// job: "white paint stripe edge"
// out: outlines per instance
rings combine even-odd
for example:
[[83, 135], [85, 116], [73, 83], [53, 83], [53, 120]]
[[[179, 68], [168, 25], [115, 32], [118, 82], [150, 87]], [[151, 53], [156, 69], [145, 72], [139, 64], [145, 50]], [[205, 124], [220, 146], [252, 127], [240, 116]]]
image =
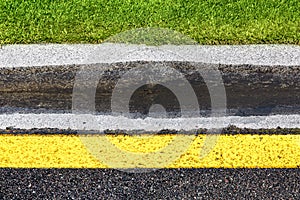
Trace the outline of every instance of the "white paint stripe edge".
[[80, 114], [20, 114], [16, 113], [14, 114], [4, 114], [0, 115], [0, 128], [4, 129], [7, 127], [11, 127], [24, 129], [39, 128], [51, 128], [85, 130], [95, 130], [102, 131], [108, 129], [114, 130], [118, 129], [125, 130], [134, 130], [157, 131], [164, 129], [189, 130], [200, 128], [205, 128], [209, 129], [214, 128], [223, 128], [229, 125], [234, 125], [241, 128], [250, 128], [254, 129], [263, 128], [277, 128], [278, 126], [282, 128], [300, 128], [300, 115], [282, 115], [260, 116], [255, 116], [243, 117], [237, 116], [198, 118], [176, 118], [170, 119], [164, 118], [129, 119], [125, 117], [118, 116], [102, 115]]
[[[141, 60], [148, 61], [187, 61], [207, 63], [218, 64], [230, 64], [237, 65], [241, 64], [260, 65], [265, 65], [300, 66], [300, 46], [294, 45], [222, 45], [218, 46], [214, 45], [182, 45], [178, 46], [174, 45], [152, 46], [127, 44], [120, 44], [104, 43], [102, 44], [47, 44], [39, 45], [35, 44], [27, 45], [5, 45], [0, 48], [0, 68], [21, 67], [66, 65], [79, 64], [104, 63], [131, 61]], [[129, 56], [123, 56], [129, 52], [134, 53]], [[166, 55], [171, 52], [177, 56]], [[135, 55], [134, 52], [140, 52]], [[170, 52], [166, 54], [163, 52]]]

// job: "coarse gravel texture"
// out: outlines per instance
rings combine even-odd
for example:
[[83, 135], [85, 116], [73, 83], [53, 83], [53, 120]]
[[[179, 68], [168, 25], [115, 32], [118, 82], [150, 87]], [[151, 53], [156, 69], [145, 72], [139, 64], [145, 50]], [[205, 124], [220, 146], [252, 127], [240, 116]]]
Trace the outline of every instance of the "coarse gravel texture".
[[300, 169], [167, 169], [159, 170], [149, 173], [133, 174], [110, 169], [7, 169], [0, 169], [0, 197], [3, 199], [175, 199], [280, 199], [300, 199]]

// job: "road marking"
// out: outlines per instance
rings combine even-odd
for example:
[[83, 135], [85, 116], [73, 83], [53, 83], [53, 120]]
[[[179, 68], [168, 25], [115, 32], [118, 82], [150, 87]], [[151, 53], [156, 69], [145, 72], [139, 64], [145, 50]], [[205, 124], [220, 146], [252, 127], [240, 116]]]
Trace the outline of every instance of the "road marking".
[[0, 50], [0, 68], [43, 66], [57, 66], [77, 64], [107, 63], [118, 62], [125, 62], [138, 60], [159, 61], [174, 61], [174, 59], [163, 55], [149, 53], [143, 56], [139, 55], [136, 58], [134, 55], [130, 57], [123, 57], [124, 52], [129, 52], [151, 50], [149, 51], [158, 50], [174, 52], [179, 55], [176, 61], [188, 61], [204, 63], [225, 64], [242, 65], [246, 64], [255, 65], [286, 66], [300, 66], [299, 56], [300, 52], [300, 47], [296, 45], [172, 45], [152, 46], [128, 44], [123, 44], [103, 43], [101, 44], [46, 44], [41, 45], [37, 44], [17, 45], [4, 45]]
[[159, 131], [163, 129], [188, 130], [203, 128], [211, 129], [214, 128], [224, 128], [230, 125], [233, 125], [242, 128], [260, 129], [259, 128], [271, 129], [279, 127], [284, 128], [296, 128], [300, 127], [300, 115], [281, 115], [259, 116], [249, 116], [245, 117], [237, 116], [215, 117], [183, 118], [154, 118], [148, 117], [145, 119], [133, 119], [121, 116], [82, 114], [23, 114], [15, 113], [13, 114], [4, 114], [0, 115], [0, 129], [4, 129], [7, 127], [11, 127], [24, 129], [41, 128], [56, 128], [63, 129], [86, 130], [96, 130], [103, 131], [108, 129], [113, 130], [121, 129], [122, 130], [136, 130], [155, 131]]
[[[198, 157], [206, 135], [198, 135], [189, 148], [184, 154], [173, 163], [165, 167], [168, 168], [299, 168], [300, 164], [300, 144], [299, 146], [300, 135], [221, 135], [214, 149], [203, 160]], [[90, 154], [77, 135], [0, 135], [0, 167], [5, 168], [111, 168], [103, 163], [101, 163], [94, 157]], [[113, 144], [125, 151], [129, 151], [139, 153], [145, 153], [154, 151], [167, 145], [175, 135], [159, 135], [152, 137], [142, 136], [108, 135], [110, 136], [98, 135], [88, 136], [91, 137], [108, 137]], [[152, 168], [151, 162], [144, 168]], [[181, 135], [181, 137], [190, 137], [187, 135]], [[119, 156], [112, 153], [111, 156]]]

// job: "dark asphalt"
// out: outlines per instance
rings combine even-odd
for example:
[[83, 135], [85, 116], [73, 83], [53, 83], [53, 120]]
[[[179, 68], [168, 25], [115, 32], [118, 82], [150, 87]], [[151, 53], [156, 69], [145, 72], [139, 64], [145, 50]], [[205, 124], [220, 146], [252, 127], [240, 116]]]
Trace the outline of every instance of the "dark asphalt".
[[300, 169], [170, 169], [158, 170], [148, 173], [128, 173], [110, 169], [0, 169], [0, 198], [3, 199], [300, 199]]
[[[240, 116], [259, 115], [267, 115], [271, 112], [277, 114], [296, 114], [300, 113], [300, 79], [300, 66], [292, 66], [288, 67], [284, 66], [222, 65], [216, 65], [201, 63], [196, 64], [187, 62], [164, 62], [164, 64], [177, 70], [182, 73], [192, 86], [198, 99], [200, 110], [209, 112], [211, 104], [209, 93], [205, 82], [195, 68], [196, 65], [204, 69], [213, 66], [217, 66], [222, 76], [227, 97], [227, 107], [231, 114]], [[76, 74], [82, 66], [76, 65], [70, 65], [68, 66], [51, 66], [24, 68], [4, 68], [0, 69], [0, 113], [20, 112], [44, 112], [44, 110], [51, 110], [59, 112], [70, 112], [72, 105], [72, 94]], [[129, 70], [139, 65], [147, 64], [148, 62], [130, 62], [126, 63], [102, 64], [95, 64], [100, 70], [107, 67], [98, 83], [95, 101], [96, 103], [96, 111], [101, 112], [110, 112], [111, 98], [112, 91], [120, 78]], [[178, 111], [179, 105], [173, 93], [160, 85], [148, 86], [137, 89], [132, 97], [131, 111], [146, 114], [149, 105], [158, 104], [162, 104], [169, 111]], [[154, 66], [160, 62], [150, 62]], [[170, 78], [167, 76], [164, 82], [168, 82]], [[127, 85], [132, 85], [131, 81], [128, 81]]]

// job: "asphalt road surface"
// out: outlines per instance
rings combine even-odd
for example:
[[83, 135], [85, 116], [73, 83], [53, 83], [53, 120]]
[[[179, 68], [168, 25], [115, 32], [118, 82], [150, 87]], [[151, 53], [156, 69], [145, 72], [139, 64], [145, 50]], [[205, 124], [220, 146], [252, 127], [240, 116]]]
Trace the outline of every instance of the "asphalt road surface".
[[[212, 46], [173, 46], [149, 47], [144, 45], [102, 44], [100, 45], [4, 45], [0, 50], [0, 199], [300, 199], [300, 141], [299, 137], [300, 91], [299, 77], [300, 65], [300, 50], [299, 46], [279, 45]], [[151, 131], [155, 125], [162, 122], [154, 118], [152, 124], [147, 128], [140, 122], [148, 113], [150, 105], [161, 104], [175, 120], [180, 114], [175, 96], [163, 87], [142, 87], [134, 93], [132, 111], [138, 114], [130, 120], [137, 122], [130, 126], [129, 120], [121, 123], [119, 116], [110, 116], [111, 96], [120, 78], [137, 65], [148, 65], [155, 66], [165, 64], [182, 73], [195, 92], [203, 116], [200, 117], [204, 126], [199, 127], [199, 121], [188, 120], [191, 131], [198, 127], [200, 132], [186, 152], [173, 165], [143, 173], [131, 173], [108, 166], [93, 157], [78, 136], [77, 129], [94, 125], [84, 121], [78, 123], [72, 114], [74, 91], [78, 70], [94, 68], [103, 75], [96, 86], [95, 98], [91, 98], [95, 106], [102, 129], [104, 133], [108, 133], [115, 144], [135, 153], [140, 151], [144, 153], [166, 144], [178, 130], [175, 122], [157, 135], [155, 140], [144, 146], [139, 141], [125, 134], [138, 127]], [[199, 155], [204, 139], [205, 128], [212, 128], [207, 121], [211, 106], [210, 89], [200, 76], [198, 69], [211, 69], [216, 68], [220, 73], [227, 94], [220, 97], [227, 99], [227, 107], [226, 124], [210, 155], [201, 160]], [[94, 74], [90, 73], [77, 89], [85, 89], [85, 84]], [[133, 85], [137, 79], [129, 79], [124, 85]], [[107, 158], [122, 158], [112, 152]], [[182, 143], [191, 135], [184, 133]], [[192, 114], [194, 107], [187, 107]], [[120, 125], [126, 130], [115, 128]], [[163, 74], [168, 71], [162, 71], [156, 75]], [[217, 123], [212, 119], [210, 125]]]
[[110, 169], [10, 169], [0, 169], [0, 197], [3, 199], [300, 199], [300, 169], [163, 169], [148, 173], [128, 173]]

